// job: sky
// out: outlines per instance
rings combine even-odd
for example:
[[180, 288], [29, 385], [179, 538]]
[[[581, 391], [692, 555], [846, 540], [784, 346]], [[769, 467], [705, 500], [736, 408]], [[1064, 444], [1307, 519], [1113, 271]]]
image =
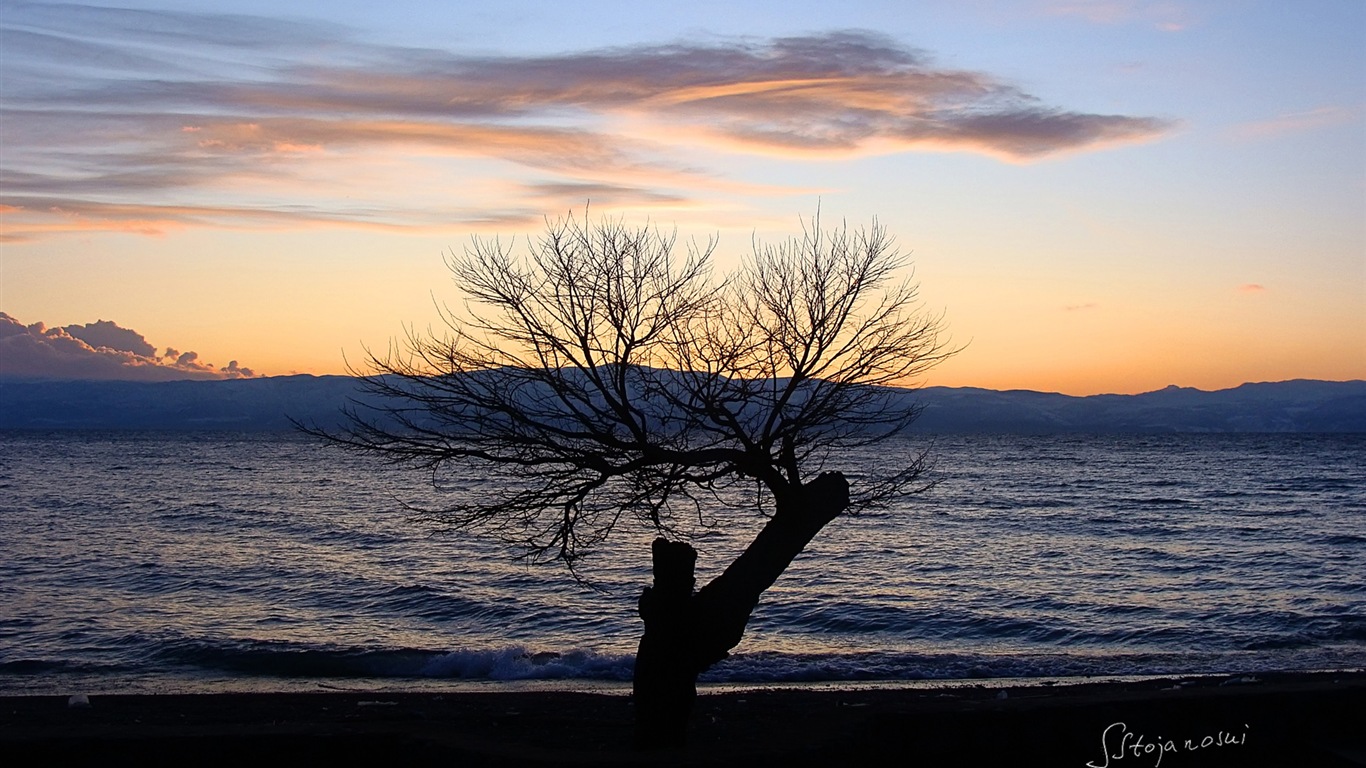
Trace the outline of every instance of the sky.
[[1216, 390], [1249, 381], [1366, 379], [1366, 4], [1357, 0], [1150, 2], [1139, 0], [664, 2], [228, 2], [0, 3], [0, 375], [149, 379], [338, 373], [411, 330], [439, 326], [438, 305], [461, 302], [443, 258], [479, 237], [525, 238], [568, 212], [652, 222], [687, 239], [718, 236], [717, 270], [738, 265], [756, 242], [780, 242], [819, 210], [823, 222], [885, 226], [912, 260], [925, 312], [941, 313], [956, 353], [918, 383], [1087, 394], [1144, 392], [1174, 384]]

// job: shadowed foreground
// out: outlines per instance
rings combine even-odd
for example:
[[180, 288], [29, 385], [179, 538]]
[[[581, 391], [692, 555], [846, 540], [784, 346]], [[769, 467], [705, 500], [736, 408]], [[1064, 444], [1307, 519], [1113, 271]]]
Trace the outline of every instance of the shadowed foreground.
[[1366, 672], [1261, 676], [1255, 681], [1211, 678], [1005, 689], [967, 688], [928, 690], [776, 690], [702, 694], [695, 707], [688, 748], [679, 752], [639, 753], [629, 748], [633, 719], [630, 698], [597, 694], [516, 692], [423, 694], [338, 693], [92, 696], [90, 709], [72, 710], [63, 697], [0, 697], [0, 753], [35, 760], [103, 762], [125, 758], [144, 764], [187, 764], [204, 758], [298, 760], [307, 765], [366, 760], [440, 762], [455, 765], [918, 765], [967, 764], [1141, 767], [1161, 766], [1366, 765], [1366, 732], [1359, 727], [1366, 708]]

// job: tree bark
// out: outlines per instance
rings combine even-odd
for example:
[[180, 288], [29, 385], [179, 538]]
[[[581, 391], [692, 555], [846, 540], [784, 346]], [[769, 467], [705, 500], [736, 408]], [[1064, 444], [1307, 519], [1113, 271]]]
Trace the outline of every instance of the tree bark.
[[658, 538], [652, 544], [654, 585], [643, 590], [638, 607], [645, 627], [636, 658], [633, 689], [636, 712], [636, 743], [641, 748], [663, 748], [683, 746], [696, 690], [697, 675], [724, 658], [740, 642], [749, 619], [760, 598], [819, 531], [849, 505], [848, 483], [841, 473], [828, 472], [805, 484], [776, 494], [775, 513], [741, 555], [720, 575], [694, 594], [696, 552], [690, 544]]
[[694, 623], [693, 592], [696, 551], [686, 542], [671, 542], [661, 537], [652, 543], [654, 586], [643, 589], [637, 608], [646, 627], [638, 647], [633, 676], [633, 689], [636, 720], [636, 743], [641, 748], [681, 747], [685, 740], [687, 723], [696, 694], [696, 678], [700, 670], [696, 669], [691, 649]]

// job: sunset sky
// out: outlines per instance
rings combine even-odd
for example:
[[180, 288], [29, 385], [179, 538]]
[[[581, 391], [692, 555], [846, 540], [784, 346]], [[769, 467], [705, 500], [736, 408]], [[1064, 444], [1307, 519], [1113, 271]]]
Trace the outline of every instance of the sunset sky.
[[[458, 2], [125, 0], [117, 6], [0, 2], [0, 313], [0, 356], [37, 365], [69, 355], [119, 355], [157, 373], [336, 373], [405, 331], [438, 322], [434, 302], [460, 302], [442, 259], [477, 235], [534, 235], [546, 217], [584, 211], [677, 227], [681, 240], [718, 234], [721, 271], [762, 241], [792, 234], [811, 213], [859, 227], [877, 218], [912, 256], [926, 309], [942, 314], [961, 353], [929, 374], [927, 384], [1126, 394], [1175, 384], [1215, 390], [1248, 381], [1366, 378], [1366, 3], [1356, 0], [1172, 2], [1057, 0], [874, 2]], [[149, 347], [96, 349], [120, 330], [133, 330]]]

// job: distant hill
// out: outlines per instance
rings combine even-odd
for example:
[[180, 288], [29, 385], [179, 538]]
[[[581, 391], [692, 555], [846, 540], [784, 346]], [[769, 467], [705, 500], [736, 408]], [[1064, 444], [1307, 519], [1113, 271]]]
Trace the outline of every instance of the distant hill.
[[350, 377], [297, 375], [293, 376], [209, 381], [184, 380], [163, 382], [94, 381], [65, 381], [39, 382], [0, 381], [0, 428], [114, 430], [225, 430], [264, 431], [293, 429], [290, 418], [327, 425], [339, 423], [339, 408], [362, 396], [357, 380]]
[[[932, 387], [905, 391], [903, 396], [925, 409], [913, 429], [923, 433], [1032, 433], [1291, 432], [1366, 432], [1366, 381], [1335, 382], [1298, 380], [1274, 383], [1252, 383], [1216, 392], [1174, 387], [1137, 395], [1100, 395], [1083, 397], [1019, 390]], [[348, 376], [295, 376], [217, 381], [178, 381], [151, 383], [108, 381], [0, 381], [0, 429], [87, 430], [223, 430], [262, 431], [291, 429], [290, 418], [325, 426], [338, 425], [340, 408], [353, 400], [366, 401], [356, 381]]]
[[1080, 397], [1020, 390], [1000, 391], [970, 388], [925, 388], [913, 394], [925, 409], [915, 428], [932, 433], [1120, 433], [1203, 432], [1366, 432], [1366, 381], [1337, 382], [1298, 380], [1274, 383], [1249, 383], [1230, 389], [1209, 391], [1171, 386], [1161, 390], [1135, 395], [1100, 395]]

